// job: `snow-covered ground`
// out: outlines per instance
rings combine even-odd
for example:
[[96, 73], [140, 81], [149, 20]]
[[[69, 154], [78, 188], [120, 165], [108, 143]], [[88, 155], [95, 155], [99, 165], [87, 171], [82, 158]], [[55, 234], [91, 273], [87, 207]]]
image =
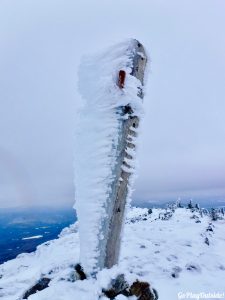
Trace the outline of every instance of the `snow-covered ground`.
[[[148, 209], [132, 208], [129, 213], [124, 229], [124, 237], [122, 242], [121, 257], [119, 265], [110, 270], [103, 270], [97, 274], [97, 279], [90, 278], [82, 281], [74, 279], [74, 265], [79, 262], [79, 238], [77, 228], [77, 223], [63, 230], [59, 238], [43, 244], [33, 253], [20, 255], [15, 259], [7, 262], [0, 266], [0, 298], [7, 300], [14, 300], [21, 299], [25, 292], [41, 278], [46, 277], [51, 279], [49, 287], [30, 296], [28, 300], [72, 300], [76, 299], [83, 300], [96, 300], [100, 297], [102, 288], [106, 288], [112, 278], [121, 273], [125, 274], [127, 280], [131, 282], [138, 278], [143, 281], [148, 281], [158, 291], [160, 300], [186, 299], [181, 295], [186, 292], [199, 293], [216, 292], [225, 293], [225, 219], [212, 222], [208, 216], [201, 217], [199, 213], [183, 208], [178, 208], [170, 215], [168, 220], [159, 219], [159, 214], [163, 218], [165, 210], [154, 208], [152, 214], [148, 214]], [[115, 299], [127, 299], [123, 296], [119, 296]], [[107, 299], [102, 296], [102, 300]]]

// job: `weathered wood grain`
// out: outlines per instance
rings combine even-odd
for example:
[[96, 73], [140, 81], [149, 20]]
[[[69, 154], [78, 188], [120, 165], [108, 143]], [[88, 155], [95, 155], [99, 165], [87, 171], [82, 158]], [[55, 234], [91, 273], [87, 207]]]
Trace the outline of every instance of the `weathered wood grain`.
[[[102, 252], [101, 263], [102, 267], [110, 268], [114, 265], [118, 263], [120, 248], [122, 226], [123, 226], [126, 203], [128, 195], [128, 186], [131, 173], [124, 170], [121, 166], [123, 165], [128, 168], [129, 168], [125, 161], [126, 158], [131, 159], [133, 158], [127, 154], [126, 149], [130, 148], [135, 150], [135, 145], [132, 140], [132, 137], [136, 137], [137, 133], [131, 129], [132, 127], [137, 128], [139, 125], [139, 118], [133, 115], [133, 112], [131, 108], [126, 106], [121, 108], [121, 113], [128, 113], [129, 115], [128, 119], [122, 121], [120, 136], [120, 140], [117, 151], [118, 155], [117, 159], [116, 174], [111, 196], [111, 206], [110, 219], [108, 224], [108, 228], [106, 228], [107, 235], [106, 237], [105, 253]], [[131, 74], [141, 81], [142, 85], [144, 85], [144, 77], [147, 58], [144, 48], [137, 40], [134, 40], [134, 49], [133, 66]], [[144, 96], [143, 90], [140, 88], [138, 94], [141, 102]]]

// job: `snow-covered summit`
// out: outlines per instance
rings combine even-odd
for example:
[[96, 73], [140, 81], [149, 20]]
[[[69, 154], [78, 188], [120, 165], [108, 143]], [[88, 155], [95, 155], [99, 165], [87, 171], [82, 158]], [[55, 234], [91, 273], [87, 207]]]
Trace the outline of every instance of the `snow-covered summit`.
[[[26, 291], [36, 284], [41, 277], [50, 279], [49, 286], [43, 290], [29, 296], [28, 300], [70, 300], [75, 299], [88, 300], [107, 299], [102, 295], [102, 288], [106, 288], [112, 278], [121, 273], [125, 274], [127, 280], [131, 282], [138, 278], [149, 282], [158, 291], [160, 300], [173, 300], [178, 299], [178, 293], [192, 292], [196, 293], [205, 292], [224, 292], [225, 264], [225, 220], [221, 219], [214, 222], [209, 216], [189, 209], [179, 208], [174, 210], [153, 209], [152, 214], [148, 209], [132, 208], [127, 219], [124, 230], [124, 237], [122, 243], [121, 256], [119, 265], [109, 270], [104, 269], [97, 274], [97, 279], [89, 278], [83, 281], [77, 280], [74, 275], [74, 267], [79, 261], [79, 236], [77, 231], [78, 223], [63, 230], [58, 239], [50, 241], [39, 246], [35, 252], [28, 254], [21, 254], [15, 259], [7, 262], [0, 266], [0, 298], [7, 300], [17, 300], [22, 298]], [[115, 299], [126, 299], [123, 295]]]

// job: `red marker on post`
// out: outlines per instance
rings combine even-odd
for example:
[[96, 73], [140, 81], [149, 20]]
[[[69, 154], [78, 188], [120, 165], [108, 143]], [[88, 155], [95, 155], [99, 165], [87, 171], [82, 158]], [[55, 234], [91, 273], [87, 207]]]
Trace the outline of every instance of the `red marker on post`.
[[124, 70], [120, 70], [119, 72], [118, 85], [120, 89], [123, 89], [125, 84], [126, 72]]

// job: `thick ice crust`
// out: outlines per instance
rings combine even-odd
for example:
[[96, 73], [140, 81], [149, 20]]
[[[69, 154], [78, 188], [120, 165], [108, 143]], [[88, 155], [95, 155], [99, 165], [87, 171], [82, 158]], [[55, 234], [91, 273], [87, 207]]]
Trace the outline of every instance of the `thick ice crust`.
[[[86, 272], [92, 273], [105, 266], [105, 251], [109, 230], [116, 194], [116, 187], [119, 174], [118, 169], [122, 166], [121, 153], [126, 150], [121, 148], [121, 135], [124, 130], [124, 123], [131, 117], [141, 118], [142, 112], [142, 86], [143, 78], [136, 78], [138, 70], [134, 69], [134, 64], [137, 54], [137, 49], [138, 45], [136, 40], [130, 40], [111, 48], [103, 53], [90, 57], [84, 58], [81, 64], [79, 72], [79, 89], [81, 94], [85, 101], [76, 130], [75, 151], [75, 185], [76, 197], [75, 208], [78, 214], [81, 251], [80, 260]], [[126, 71], [126, 80], [123, 90], [117, 85], [119, 69]], [[128, 173], [134, 173], [134, 164], [135, 154], [130, 158], [130, 164], [127, 162], [123, 167], [126, 168]], [[124, 111], [124, 107], [130, 107], [129, 114]], [[138, 48], [141, 58], [145, 55]], [[128, 198], [130, 193], [126, 191], [126, 198]], [[131, 141], [135, 146], [136, 140]], [[124, 142], [122, 146], [127, 146]]]

